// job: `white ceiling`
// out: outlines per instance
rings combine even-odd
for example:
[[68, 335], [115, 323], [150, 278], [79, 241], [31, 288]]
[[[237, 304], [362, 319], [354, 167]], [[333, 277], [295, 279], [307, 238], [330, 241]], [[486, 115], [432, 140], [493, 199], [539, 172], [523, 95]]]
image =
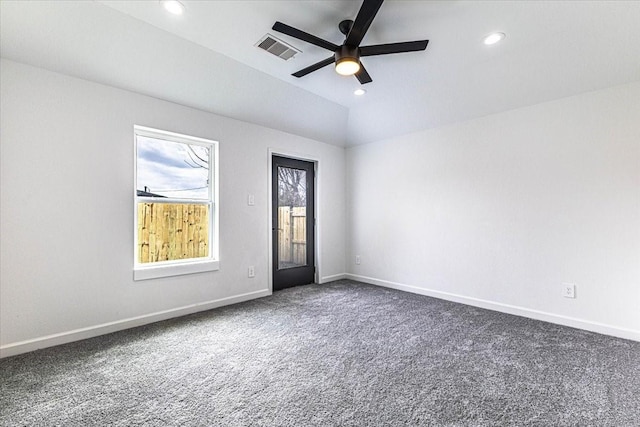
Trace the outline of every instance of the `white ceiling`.
[[[336, 26], [341, 20], [355, 17], [361, 2], [352, 0], [284, 1], [208, 1], [182, 0], [187, 10], [181, 17], [167, 14], [157, 1], [1, 1], [1, 52], [3, 57], [150, 95], [155, 97], [339, 145], [365, 143], [628, 82], [640, 80], [640, 1], [385, 1], [364, 40], [363, 45], [429, 38], [427, 51], [366, 58], [362, 60], [373, 79], [363, 97], [354, 97], [353, 90], [360, 86], [355, 78], [338, 76], [330, 65], [299, 80], [289, 74], [330, 56], [330, 52], [270, 30], [276, 19], [340, 45], [343, 39]], [[256, 42], [269, 32], [303, 51], [292, 60], [286, 62], [255, 47]], [[503, 42], [493, 46], [482, 45], [483, 35], [500, 30], [508, 35]]]

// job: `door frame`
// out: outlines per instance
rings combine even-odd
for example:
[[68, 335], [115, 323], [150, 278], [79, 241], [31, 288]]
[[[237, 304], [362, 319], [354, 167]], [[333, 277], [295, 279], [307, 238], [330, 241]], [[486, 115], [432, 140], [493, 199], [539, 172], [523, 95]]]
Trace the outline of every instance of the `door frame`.
[[268, 165], [268, 227], [268, 289], [271, 295], [273, 292], [273, 234], [272, 230], [273, 206], [272, 175], [273, 177], [273, 155], [314, 163], [314, 176], [315, 180], [314, 185], [315, 189], [314, 194], [314, 215], [315, 219], [314, 236], [314, 262], [315, 266], [314, 283], [320, 283], [321, 271], [321, 264], [319, 231], [321, 226], [319, 197], [320, 185], [320, 161], [317, 157], [287, 150], [269, 148], [267, 157]]

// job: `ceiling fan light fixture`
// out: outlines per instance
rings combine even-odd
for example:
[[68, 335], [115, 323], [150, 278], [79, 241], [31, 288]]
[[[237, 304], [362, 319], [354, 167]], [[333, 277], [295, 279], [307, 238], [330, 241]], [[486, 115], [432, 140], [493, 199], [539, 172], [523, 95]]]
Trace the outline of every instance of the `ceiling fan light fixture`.
[[175, 15], [181, 15], [184, 13], [185, 9], [184, 5], [179, 1], [177, 0], [161, 0], [162, 5], [166, 11]]
[[337, 62], [336, 63], [335, 69], [338, 74], [346, 76], [350, 76], [356, 74], [360, 69], [360, 65], [356, 58], [344, 58]]
[[357, 48], [352, 48], [343, 44], [340, 49], [335, 52], [335, 69], [338, 74], [346, 76], [350, 76], [356, 74], [361, 68], [359, 60]]

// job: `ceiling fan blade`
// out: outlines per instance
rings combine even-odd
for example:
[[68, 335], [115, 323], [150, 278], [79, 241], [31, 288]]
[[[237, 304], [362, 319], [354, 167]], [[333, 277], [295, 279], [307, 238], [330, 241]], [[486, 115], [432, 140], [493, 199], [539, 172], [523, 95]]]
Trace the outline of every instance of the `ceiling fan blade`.
[[367, 31], [376, 15], [384, 0], [364, 0], [351, 29], [344, 43], [349, 46], [359, 46]]
[[333, 63], [334, 62], [334, 58], [333, 56], [324, 60], [298, 71], [296, 72], [291, 75], [299, 78], [304, 76], [310, 73], [326, 66]]
[[338, 50], [338, 46], [330, 42], [310, 34], [285, 24], [278, 21], [273, 25], [272, 29], [279, 32], [290, 36], [309, 43], [332, 51]]
[[355, 72], [355, 76], [361, 84], [364, 84], [372, 82], [372, 79], [366, 70], [362, 63], [360, 65], [360, 69], [356, 74]]
[[364, 46], [360, 48], [360, 57], [368, 56], [392, 54], [399, 53], [425, 50], [429, 41], [427, 40], [419, 40], [421, 41], [402, 42], [376, 45]]

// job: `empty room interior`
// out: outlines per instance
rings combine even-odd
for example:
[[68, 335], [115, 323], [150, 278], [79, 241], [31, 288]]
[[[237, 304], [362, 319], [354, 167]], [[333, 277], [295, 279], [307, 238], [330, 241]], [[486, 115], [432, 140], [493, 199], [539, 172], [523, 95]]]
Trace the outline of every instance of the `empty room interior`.
[[0, 425], [388, 426], [397, 425], [495, 426], [499, 425], [638, 426], [640, 417], [640, 1], [423, 1], [385, 0], [235, 1], [32, 1], [0, 0], [0, 204]]

